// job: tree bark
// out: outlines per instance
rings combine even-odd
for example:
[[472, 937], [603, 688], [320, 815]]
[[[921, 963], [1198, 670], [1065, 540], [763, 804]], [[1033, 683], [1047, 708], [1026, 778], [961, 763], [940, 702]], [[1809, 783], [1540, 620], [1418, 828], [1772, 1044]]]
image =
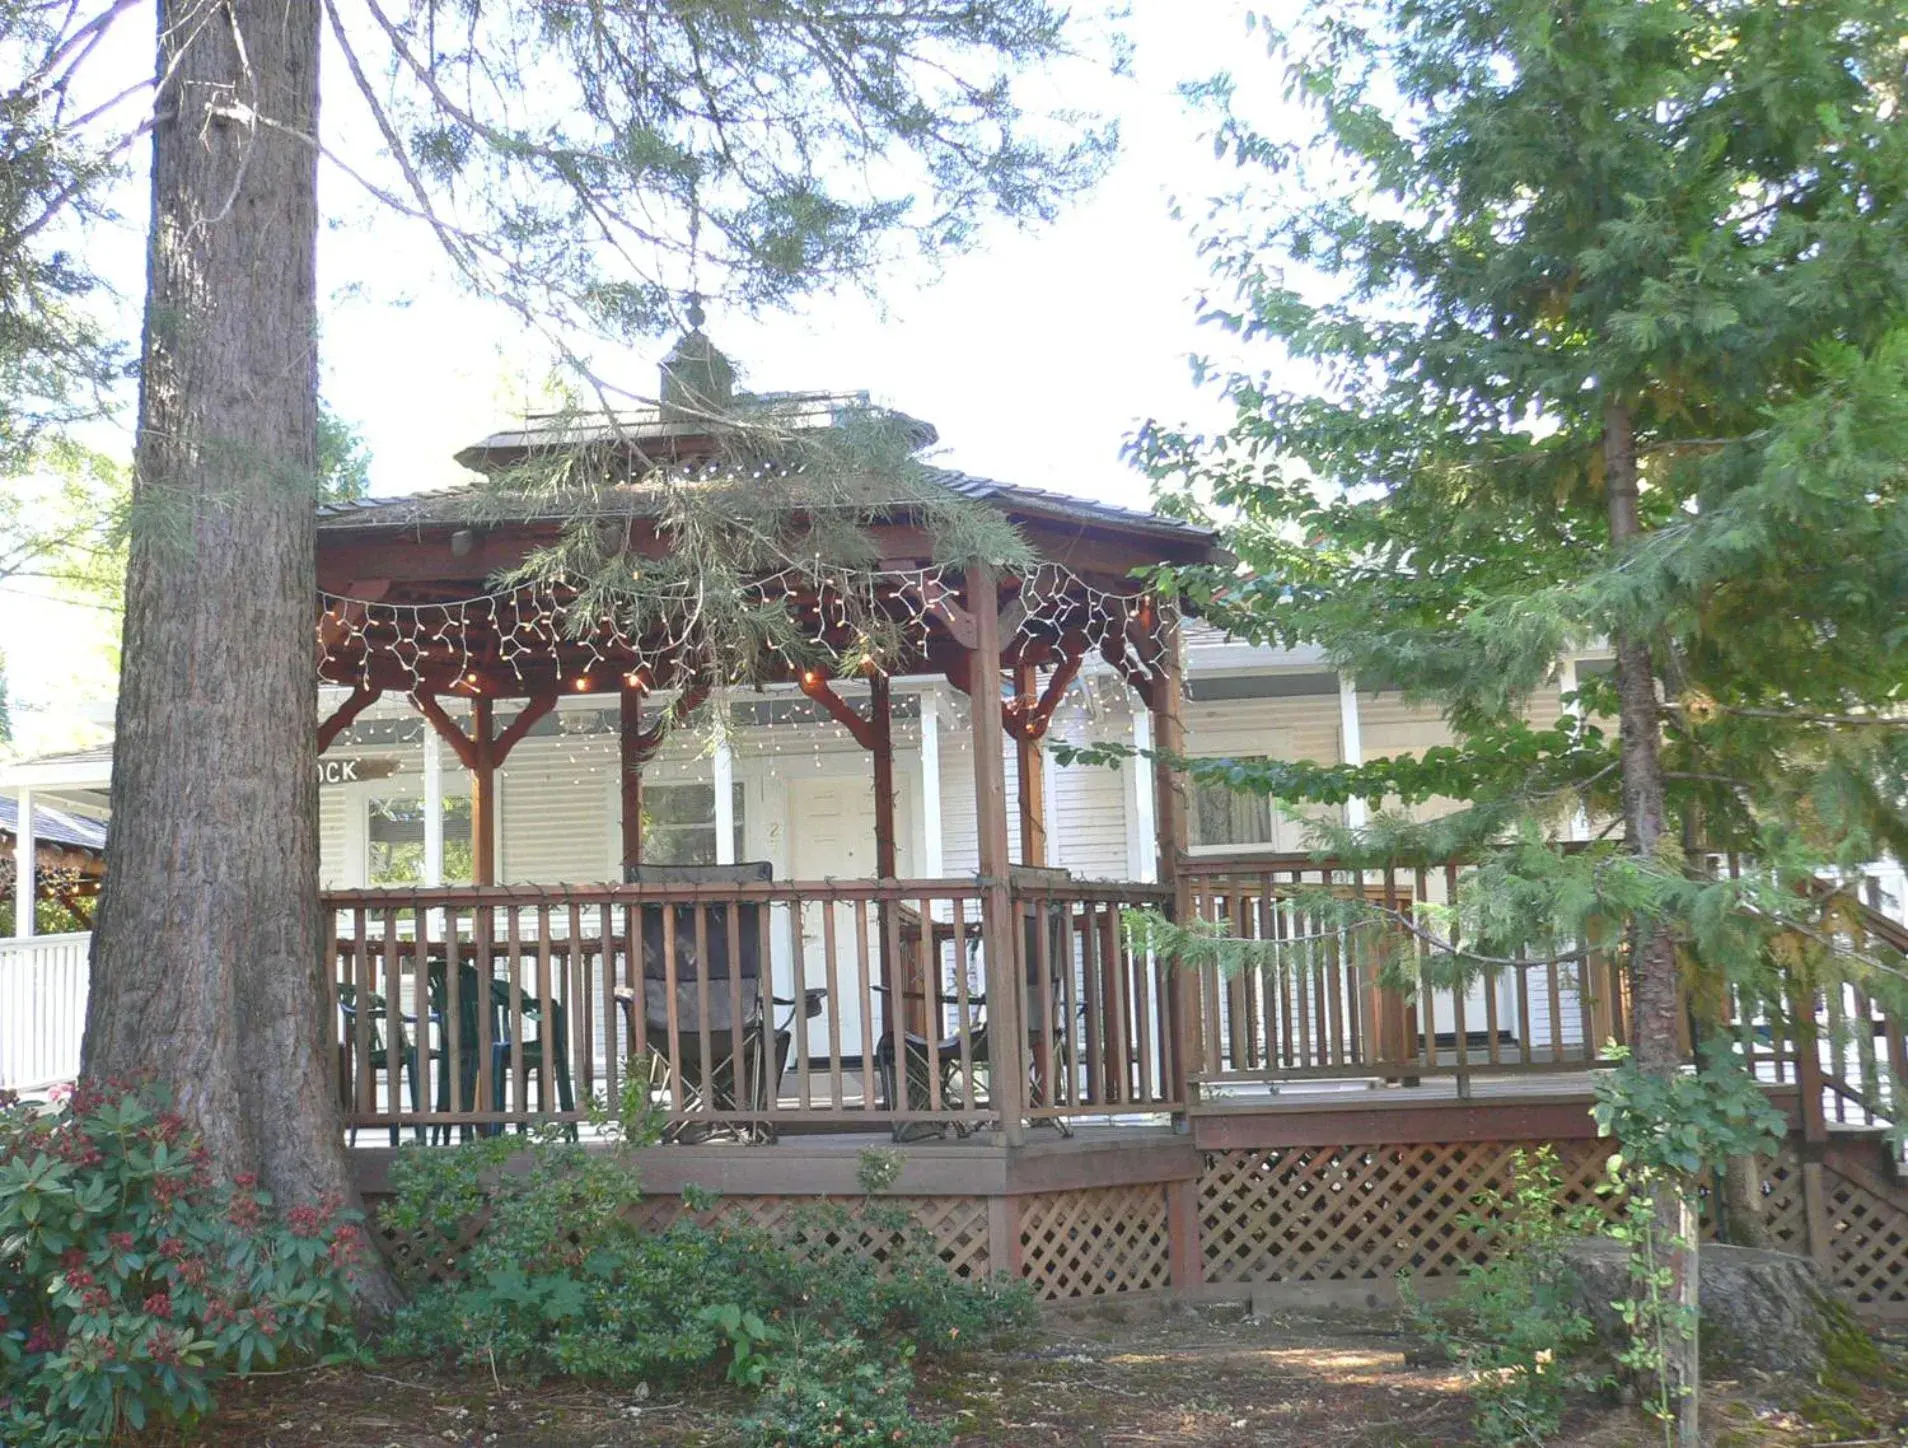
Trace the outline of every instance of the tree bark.
[[[1628, 849], [1646, 860], [1661, 855], [1668, 811], [1660, 755], [1660, 711], [1649, 641], [1621, 628], [1614, 635], [1619, 702], [1621, 791]], [[1640, 913], [1634, 922], [1632, 970], [1634, 1011], [1633, 1048], [1637, 1066], [1656, 1075], [1670, 1075], [1683, 1065], [1675, 940], [1662, 923]], [[1613, 403], [1605, 408], [1603, 449], [1609, 527], [1613, 551], [1620, 553], [1641, 535], [1634, 421], [1627, 407]], [[1693, 1225], [1693, 1183], [1672, 1179], [1659, 1185], [1654, 1206], [1657, 1241], [1669, 1244], [1662, 1256], [1673, 1277], [1667, 1296], [1677, 1303], [1695, 1308], [1698, 1282], [1697, 1235]], [[1665, 1372], [1677, 1404], [1677, 1441], [1686, 1448], [1699, 1448], [1698, 1341], [1694, 1331], [1667, 1338]]]
[[[314, 505], [317, 479], [316, 150], [319, 48], [318, 0], [236, 0], [211, 10], [160, 0], [157, 74], [167, 80], [155, 103], [148, 283], [106, 883], [95, 936], [83, 1062], [89, 1076], [151, 1076], [171, 1089], [225, 1177], [253, 1172], [281, 1207], [352, 1195], [336, 1092], [317, 894]], [[386, 1291], [380, 1274], [364, 1284], [374, 1297]]]

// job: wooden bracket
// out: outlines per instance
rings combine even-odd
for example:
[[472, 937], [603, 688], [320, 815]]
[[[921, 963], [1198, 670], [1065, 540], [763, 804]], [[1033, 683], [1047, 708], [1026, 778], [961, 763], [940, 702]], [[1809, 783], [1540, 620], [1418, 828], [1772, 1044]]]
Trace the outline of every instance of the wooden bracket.
[[450, 747], [466, 770], [474, 772], [479, 764], [475, 743], [444, 710], [435, 695], [419, 692], [412, 695], [413, 702], [421, 713]]
[[663, 744], [670, 730], [686, 721], [709, 697], [711, 690], [707, 684], [698, 683], [683, 690], [664, 717], [648, 728], [635, 733], [631, 739], [627, 762], [637, 765], [645, 764]]
[[834, 692], [827, 678], [810, 669], [801, 675], [799, 687], [804, 695], [820, 705], [833, 719], [844, 727], [864, 750], [873, 751], [878, 743], [874, 725]]
[[381, 697], [382, 689], [374, 686], [360, 685], [338, 707], [331, 715], [319, 724], [317, 734], [317, 749], [322, 755], [335, 740], [364, 710]]
[[950, 636], [964, 648], [971, 650], [976, 646], [976, 624], [972, 612], [958, 601], [955, 591], [936, 579], [930, 578], [924, 582], [922, 589], [923, 604], [930, 617], [938, 617]]
[[516, 744], [521, 741], [538, 722], [553, 709], [556, 703], [556, 695], [534, 696], [527, 700], [509, 726], [497, 736], [492, 746], [491, 760], [494, 765], [502, 764]]
[[1062, 656], [1038, 700], [1019, 695], [1003, 705], [1003, 721], [1008, 734], [1024, 742], [1034, 742], [1042, 739], [1048, 730], [1053, 714], [1082, 666], [1084, 651], [1070, 651]]
[[[444, 710], [434, 694], [417, 693], [411, 696], [418, 709], [448, 744], [466, 769], [476, 771], [479, 765], [479, 740], [467, 734]], [[490, 743], [489, 762], [493, 767], [503, 763], [511, 751], [556, 704], [558, 698], [553, 694], [528, 698], [509, 726]]]

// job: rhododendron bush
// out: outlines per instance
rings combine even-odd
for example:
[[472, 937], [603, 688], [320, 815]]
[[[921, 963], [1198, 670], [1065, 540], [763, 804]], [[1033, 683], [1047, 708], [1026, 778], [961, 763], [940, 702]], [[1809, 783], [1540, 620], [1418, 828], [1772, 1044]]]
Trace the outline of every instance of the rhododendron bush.
[[355, 1216], [332, 1204], [295, 1206], [279, 1214], [254, 1180], [215, 1181], [200, 1143], [161, 1094], [86, 1081], [49, 1103], [27, 1103], [0, 1092], [0, 1443], [66, 1448], [156, 1421], [188, 1421], [209, 1409], [212, 1383], [267, 1362], [351, 1351], [349, 1273], [366, 1243]]

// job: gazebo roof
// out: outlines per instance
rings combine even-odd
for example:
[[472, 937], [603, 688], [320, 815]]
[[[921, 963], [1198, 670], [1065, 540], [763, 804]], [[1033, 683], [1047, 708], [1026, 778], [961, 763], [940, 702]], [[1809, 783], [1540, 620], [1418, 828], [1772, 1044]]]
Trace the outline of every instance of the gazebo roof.
[[731, 366], [697, 330], [685, 336], [663, 365], [659, 405], [629, 411], [535, 415], [456, 454], [464, 465], [493, 476], [538, 457], [560, 458], [588, 448], [612, 481], [584, 492], [520, 492], [472, 485], [410, 496], [324, 504], [318, 518], [321, 678], [361, 687], [536, 696], [556, 689], [608, 687], [630, 679], [654, 681], [704, 667], [692, 643], [666, 623], [649, 623], [644, 637], [628, 637], [612, 617], [577, 620], [567, 612], [576, 592], [560, 581], [496, 594], [496, 582], [584, 515], [624, 529], [630, 552], [662, 557], [676, 546], [662, 521], [669, 498], [660, 471], [722, 487], [754, 479], [753, 466], [775, 466], [796, 529], [832, 510], [850, 510], [880, 560], [872, 569], [820, 579], [796, 567], [751, 583], [765, 599], [783, 599], [816, 645], [852, 645], [855, 636], [840, 602], [851, 588], [903, 634], [902, 668], [962, 675], [970, 596], [960, 572], [941, 563], [925, 487], [1000, 513], [1016, 528], [1039, 563], [1001, 582], [991, 608], [1009, 608], [1000, 651], [1008, 666], [1041, 666], [1099, 651], [1144, 688], [1157, 672], [1159, 610], [1134, 574], [1158, 564], [1220, 561], [1213, 531], [1154, 513], [982, 478], [921, 462], [804, 487], [808, 439], [834, 432], [846, 443], [870, 425], [915, 454], [938, 438], [931, 424], [873, 405], [863, 393], [736, 394]]
[[[1212, 531], [1159, 514], [1043, 489], [1004, 483], [952, 469], [926, 466], [916, 474], [919, 480], [973, 502], [985, 504], [1018, 519], [1089, 525], [1169, 543], [1175, 557], [1212, 548]], [[332, 536], [375, 529], [414, 529], [468, 526], [476, 519], [491, 527], [503, 522], [545, 523], [566, 521], [573, 514], [557, 501], [541, 498], [499, 499], [467, 485], [408, 495], [332, 502], [320, 505], [320, 532]], [[658, 490], [638, 482], [602, 489], [591, 502], [602, 513], [633, 518], [652, 517], [657, 510]], [[523, 434], [500, 433], [457, 455], [464, 462], [491, 449], [507, 454]], [[899, 496], [891, 504], [899, 514], [915, 505]]]

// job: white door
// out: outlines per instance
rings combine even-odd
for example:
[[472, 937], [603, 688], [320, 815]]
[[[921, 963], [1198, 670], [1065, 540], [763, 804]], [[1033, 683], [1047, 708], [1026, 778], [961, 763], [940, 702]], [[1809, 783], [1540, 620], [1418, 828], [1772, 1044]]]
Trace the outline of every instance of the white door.
[[[802, 923], [802, 989], [830, 988], [826, 1010], [807, 1022], [812, 1098], [822, 1100], [830, 1090], [831, 1021], [839, 1021], [839, 1050], [844, 1058], [860, 1057], [865, 1051], [862, 1020], [862, 988], [854, 904], [806, 903]], [[790, 822], [790, 877], [798, 881], [872, 879], [876, 873], [871, 782], [854, 779], [791, 780], [788, 790]], [[878, 972], [878, 931], [869, 913], [869, 970]], [[825, 913], [833, 913], [834, 972], [829, 974]], [[789, 978], [777, 985], [780, 995], [800, 994], [781, 987], [793, 984], [793, 960], [788, 962]], [[844, 1080], [846, 1094], [859, 1095], [856, 1081]], [[784, 1089], [794, 1089], [793, 1065]]]

